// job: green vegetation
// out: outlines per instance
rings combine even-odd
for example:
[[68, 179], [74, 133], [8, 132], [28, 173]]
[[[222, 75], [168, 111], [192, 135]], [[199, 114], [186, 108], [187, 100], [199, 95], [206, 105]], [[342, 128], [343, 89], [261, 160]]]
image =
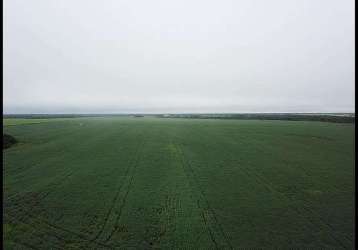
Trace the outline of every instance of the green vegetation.
[[5, 132], [17, 138], [22, 143], [3, 151], [4, 161], [3, 179], [4, 199], [3, 229], [6, 249], [131, 249], [255, 249], [259, 248], [298, 249], [352, 249], [354, 236], [354, 123], [239, 120], [134, 118], [122, 117], [93, 117], [57, 120], [32, 124], [21, 124], [3, 127]]
[[34, 124], [46, 122], [55, 122], [69, 120], [73, 120], [73, 118], [37, 118], [33, 119], [23, 118], [4, 118], [3, 121], [3, 125], [6, 126], [21, 125], [30, 124]]

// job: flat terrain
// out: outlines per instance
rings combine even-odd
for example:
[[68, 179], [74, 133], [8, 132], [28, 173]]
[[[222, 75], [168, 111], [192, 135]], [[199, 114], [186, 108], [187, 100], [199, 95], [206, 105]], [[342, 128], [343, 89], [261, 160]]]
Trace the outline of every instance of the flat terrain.
[[354, 124], [346, 124], [315, 122], [189, 119], [133, 118], [103, 118], [95, 117], [53, 120], [5, 121], [4, 132], [13, 136], [20, 142], [10, 148], [3, 151], [4, 229], [5, 249], [232, 249], [265, 248], [271, 249], [307, 248], [353, 249], [354, 229]]

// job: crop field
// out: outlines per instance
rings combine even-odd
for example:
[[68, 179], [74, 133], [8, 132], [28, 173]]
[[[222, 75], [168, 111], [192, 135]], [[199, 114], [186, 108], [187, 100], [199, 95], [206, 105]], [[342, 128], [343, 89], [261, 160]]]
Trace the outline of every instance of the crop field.
[[[14, 119], [15, 118], [4, 118], [3, 121], [4, 126], [20, 125], [27, 124], [34, 124], [46, 122], [54, 122], [65, 120], [70, 120], [67, 118], [60, 118], [44, 119], [46, 118], [38, 119], [18, 118]], [[74, 119], [73, 117], [72, 119]]]
[[163, 118], [89, 117], [47, 120], [26, 119], [26, 122], [15, 119], [5, 122], [4, 132], [15, 137], [18, 143], [3, 151], [3, 235], [5, 249], [294, 249], [353, 249], [354, 233], [355, 139], [354, 124], [300, 121], [230, 120]]

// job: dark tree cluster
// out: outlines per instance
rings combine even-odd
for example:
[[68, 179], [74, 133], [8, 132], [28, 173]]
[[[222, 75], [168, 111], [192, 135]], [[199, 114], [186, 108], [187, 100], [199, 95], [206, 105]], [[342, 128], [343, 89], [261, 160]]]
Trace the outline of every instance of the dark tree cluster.
[[3, 134], [3, 149], [6, 149], [17, 143], [17, 140], [12, 136], [7, 134]]

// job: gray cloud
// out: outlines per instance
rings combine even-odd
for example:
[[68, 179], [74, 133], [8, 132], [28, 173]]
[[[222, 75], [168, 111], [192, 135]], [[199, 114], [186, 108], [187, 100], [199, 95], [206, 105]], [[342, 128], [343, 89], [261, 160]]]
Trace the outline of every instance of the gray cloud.
[[354, 112], [354, 0], [306, 0], [186, 1], [114, 1], [64, 0], [60, 1], [40, 0], [4, 0], [4, 113], [67, 113], [164, 112]]

